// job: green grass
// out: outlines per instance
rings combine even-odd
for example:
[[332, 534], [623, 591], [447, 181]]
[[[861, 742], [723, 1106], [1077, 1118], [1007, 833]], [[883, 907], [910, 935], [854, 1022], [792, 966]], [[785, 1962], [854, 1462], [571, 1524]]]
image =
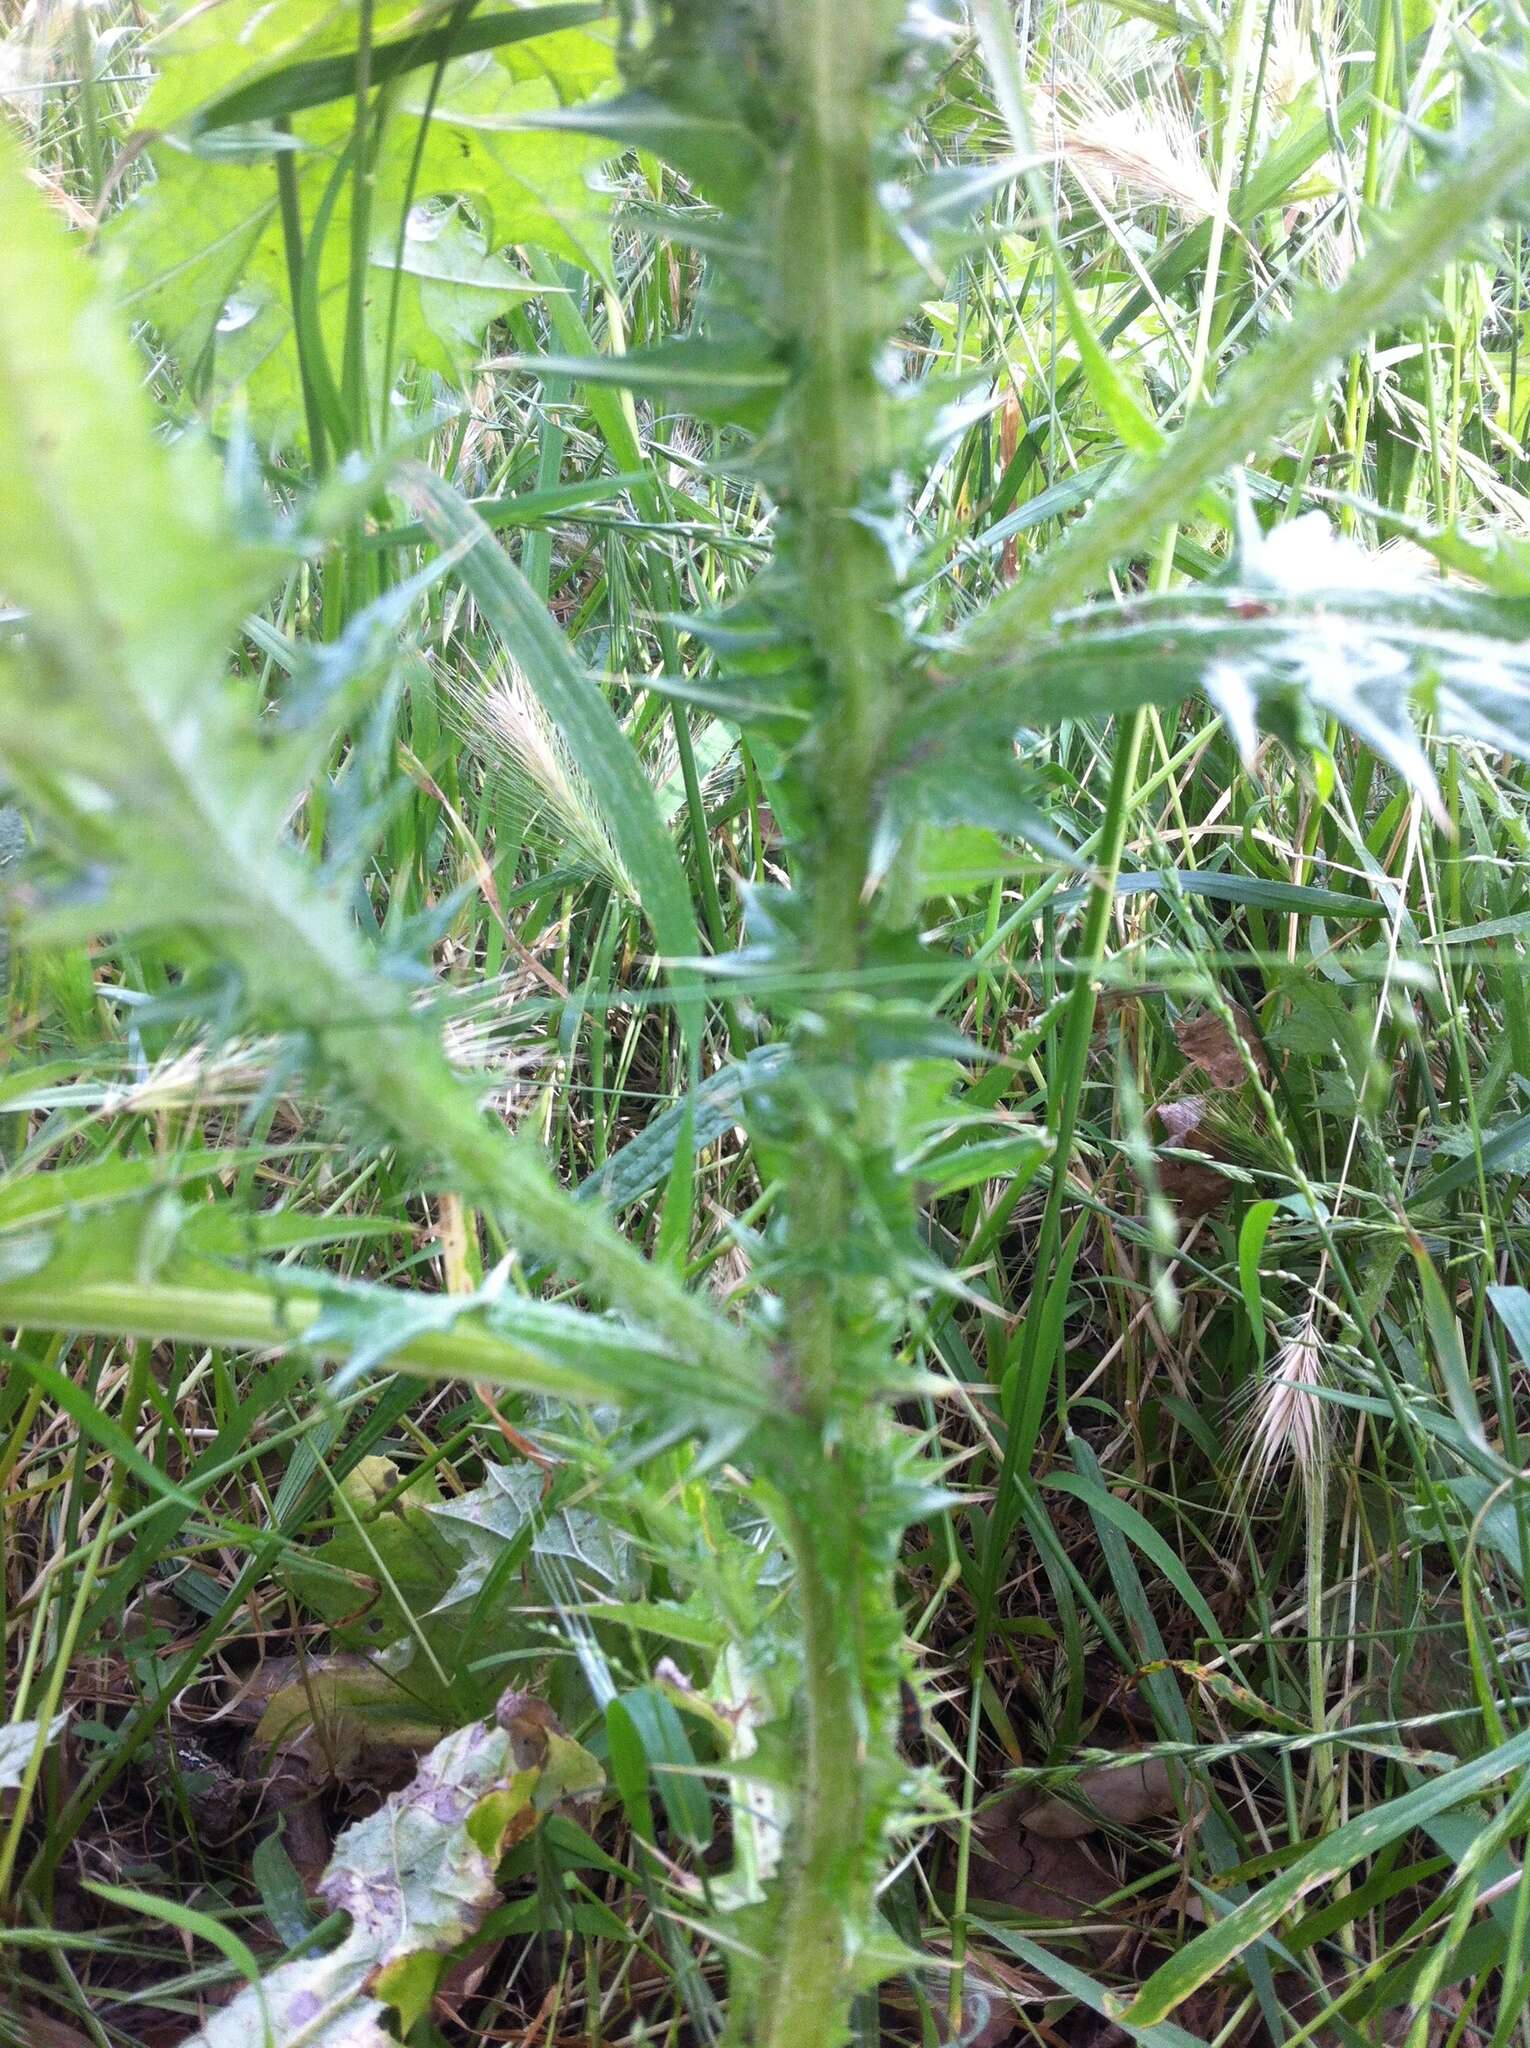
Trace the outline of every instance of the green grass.
[[[463, 7], [283, 12], [249, 38], [159, 44], [136, 13], [20, 19], [1, 48], [9, 223], [0, 254], [0, 721], [3, 1670], [0, 1817], [0, 2040], [140, 2048], [237, 2038], [249, 1975], [334, 1968], [343, 1924], [317, 1886], [339, 1832], [409, 1780], [424, 1749], [527, 1690], [599, 1761], [605, 1788], [520, 1829], [495, 1807], [488, 1919], [384, 1991], [408, 2042], [1091, 2043], [1396, 2043], [1433, 2048], [1530, 2043], [1526, 1373], [1530, 1368], [1530, 819], [1524, 389], [1526, 29], [1515, 5], [1041, 5], [975, 8], [900, 54], [897, 8], [716, 5], [662, 12], [653, 50], [572, 16], [443, 70], [442, 50], [500, 20]], [[223, 222], [260, 217], [244, 270], [190, 262]], [[427, 204], [460, 136], [465, 213]], [[1065, 1839], [1025, 1825], [1043, 1799], [1079, 1809]], [[612, 110], [619, 54], [648, 100]]]

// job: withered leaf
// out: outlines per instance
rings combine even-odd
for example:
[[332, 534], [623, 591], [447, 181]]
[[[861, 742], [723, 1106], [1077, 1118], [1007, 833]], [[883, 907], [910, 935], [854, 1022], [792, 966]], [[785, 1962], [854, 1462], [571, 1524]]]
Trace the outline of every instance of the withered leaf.
[[429, 2009], [444, 1955], [472, 1935], [499, 1898], [494, 1879], [499, 1858], [576, 1779], [598, 1776], [598, 1767], [544, 1709], [536, 1714], [524, 1695], [508, 1695], [500, 1721], [463, 1728], [432, 1748], [412, 1782], [341, 1834], [317, 1890], [328, 1906], [351, 1916], [351, 1932], [330, 1952], [281, 1965], [209, 2019], [185, 2048], [249, 2048], [271, 2029], [278, 2041], [301, 2040], [307, 2048], [379, 2048], [394, 2038], [381, 2024], [389, 2007], [397, 2010], [405, 2032]]
[[1021, 1824], [1028, 1833], [1055, 1841], [1077, 1839], [1107, 1824], [1129, 1827], [1175, 1808], [1175, 1786], [1168, 1766], [1162, 1758], [1148, 1757], [1136, 1762], [1102, 1764], [1083, 1770], [1071, 1783], [1068, 1796], [1049, 1795], [1021, 1815]]
[[1230, 1195], [1232, 1184], [1213, 1164], [1199, 1159], [1162, 1158], [1159, 1164], [1159, 1182], [1162, 1193], [1184, 1219], [1196, 1219], [1211, 1213], [1224, 1204]]
[[1205, 1098], [1200, 1096], [1186, 1096], [1157, 1103], [1156, 1111], [1169, 1143], [1177, 1146], [1185, 1144], [1190, 1136], [1201, 1124], [1206, 1107]]
[[1215, 1088], [1232, 1089], [1242, 1086], [1247, 1077], [1246, 1054], [1262, 1077], [1268, 1078], [1268, 1065], [1257, 1033], [1246, 1012], [1235, 1006], [1229, 1006], [1243, 1042], [1242, 1048], [1219, 1014], [1210, 1010], [1180, 1016], [1174, 1027], [1176, 1041], [1188, 1060], [1207, 1074]]

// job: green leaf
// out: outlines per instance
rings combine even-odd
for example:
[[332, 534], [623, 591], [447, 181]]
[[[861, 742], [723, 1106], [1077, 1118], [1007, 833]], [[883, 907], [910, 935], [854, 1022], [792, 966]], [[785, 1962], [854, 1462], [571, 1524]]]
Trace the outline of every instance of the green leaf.
[[532, 1559], [556, 1558], [571, 1571], [583, 1591], [600, 1590], [622, 1600], [641, 1590], [635, 1572], [632, 1547], [608, 1518], [588, 1508], [548, 1506], [544, 1501], [545, 1474], [529, 1461], [516, 1466], [490, 1465], [483, 1485], [461, 1498], [430, 1507], [430, 1520], [465, 1558], [439, 1604], [442, 1609], [474, 1603], [507, 1547], [520, 1546], [529, 1533]]
[[1166, 2020], [1144, 2026], [1118, 2013], [1119, 2000], [1087, 1972], [1053, 1954], [1029, 1936], [988, 1922], [978, 1922], [984, 1933], [1018, 1956], [1033, 1970], [1084, 2005], [1090, 2011], [1116, 2025], [1143, 2048], [1205, 2048], [1201, 2038]]
[[13, 1721], [0, 1726], [0, 1790], [13, 1790], [20, 1786], [35, 1757], [60, 1736], [67, 1723], [67, 1714], [59, 1714], [45, 1727], [40, 1721]]
[[173, 1927], [208, 1943], [219, 1951], [245, 1977], [250, 1988], [240, 1999], [251, 1999], [251, 2020], [258, 2014], [265, 2025], [265, 2012], [259, 1989], [260, 1967], [248, 1945], [218, 1919], [171, 1899], [133, 1888], [85, 1879], [85, 1888], [106, 1902], [133, 1913]]
[[[353, 1363], [360, 1350], [398, 1370], [504, 1386], [576, 1400], [645, 1399], [664, 1390], [668, 1398], [713, 1403], [718, 1393], [712, 1373], [689, 1370], [664, 1346], [610, 1321], [518, 1296], [431, 1296], [365, 1282], [345, 1282], [290, 1266], [241, 1267], [171, 1245], [149, 1275], [143, 1268], [144, 1208], [123, 1208], [49, 1231], [19, 1233], [32, 1255], [0, 1270], [0, 1324], [43, 1330], [83, 1331], [252, 1349], [305, 1348], [320, 1357]], [[114, 1455], [134, 1459], [158, 1490], [174, 1489], [124, 1438], [111, 1444]], [[100, 1428], [116, 1431], [104, 1415]]]
[[1251, 1205], [1240, 1228], [1238, 1242], [1238, 1261], [1241, 1290], [1255, 1340], [1256, 1356], [1262, 1363], [1266, 1342], [1266, 1323], [1261, 1281], [1260, 1262], [1269, 1229], [1280, 1206], [1279, 1199], [1265, 1199]]
[[[136, 360], [92, 270], [0, 141], [0, 470], [0, 547], [8, 595], [30, 608], [23, 650], [0, 664], [0, 762], [80, 867], [111, 884], [92, 912], [95, 928], [187, 935], [236, 971], [245, 1005], [262, 1024], [295, 1032], [370, 1119], [544, 1254], [568, 1262], [602, 1298], [665, 1330], [676, 1358], [709, 1358], [709, 1385], [752, 1391], [764, 1381], [751, 1342], [559, 1188], [534, 1150], [488, 1122], [406, 985], [362, 938], [348, 900], [290, 846], [285, 824], [306, 783], [312, 738], [274, 735], [244, 686], [224, 677], [224, 646], [276, 570], [276, 550], [243, 542], [207, 449], [189, 436], [168, 450], [156, 439]], [[648, 808], [621, 826], [658, 881], [646, 906], [662, 941], [695, 950], [684, 878], [629, 749], [624, 772], [638, 778]], [[159, 1297], [188, 1336], [274, 1326], [267, 1291], [219, 1273]], [[154, 1334], [143, 1278], [90, 1279], [70, 1315], [58, 1292], [33, 1286], [35, 1312], [88, 1328], [87, 1299], [109, 1327]], [[569, 660], [550, 622], [541, 615], [543, 642]]]
[[[586, 0], [555, 0], [555, 4], [494, 9], [436, 26], [430, 24], [459, 11], [460, 0], [434, 0], [432, 5], [414, 8], [407, 31], [373, 43], [368, 61], [373, 86], [451, 59], [567, 29], [587, 26], [601, 19], [603, 8]], [[185, 124], [190, 135], [201, 136], [223, 127], [272, 122], [353, 94], [359, 50], [350, 47], [339, 54], [296, 61], [273, 70], [263, 68], [198, 111]], [[374, 10], [374, 19], [396, 10]], [[262, 17], [269, 22], [274, 10], [266, 8]]]
[[[1057, 619], [1051, 634], [1032, 633], [1025, 656], [983, 700], [983, 715], [1005, 728], [1050, 726], [1067, 719], [1114, 716], [1147, 704], [1171, 705], [1199, 687], [1222, 713], [1243, 753], [1252, 753], [1261, 724], [1295, 743], [1320, 732], [1312, 713], [1337, 718], [1439, 806], [1434, 779], [1416, 727], [1428, 715], [1439, 733], [1530, 758], [1530, 603], [1425, 579], [1335, 533], [1316, 511], [1263, 532], [1245, 517], [1237, 556], [1226, 575], [1187, 591], [1095, 606]], [[922, 711], [919, 737], [939, 737], [948, 754], [958, 743], [965, 692], [959, 690]]]
[[1530, 1113], [1483, 1135], [1480, 1153], [1474, 1147], [1470, 1153], [1430, 1173], [1410, 1198], [1410, 1210], [1432, 1207], [1465, 1188], [1475, 1188], [1480, 1174], [1521, 1173], [1530, 1165]]
[[347, 1650], [381, 1649], [407, 1635], [418, 1617], [429, 1616], [453, 1581], [457, 1561], [451, 1547], [436, 1530], [427, 1510], [440, 1504], [433, 1477], [416, 1483], [381, 1512], [375, 1508], [375, 1487], [390, 1493], [400, 1478], [396, 1467], [384, 1456], [364, 1457], [342, 1483], [341, 1490], [358, 1516], [355, 1523], [340, 1513], [335, 1533], [322, 1544], [291, 1552], [284, 1573], [306, 1608], [330, 1622], [334, 1644]]
[[1530, 106], [1520, 77], [1501, 66], [1494, 74], [1492, 107], [1464, 141], [1455, 163], [1383, 222], [1374, 223], [1365, 253], [1336, 290], [1309, 297], [1243, 357], [1215, 400], [1190, 418], [1157, 456], [1126, 464], [1101, 491], [1088, 514], [972, 624], [951, 666], [979, 686], [1009, 667], [1031, 632], [1095, 591], [1114, 562], [1148, 544], [1191, 508], [1201, 490], [1264, 446], [1296, 410], [1311, 403], [1313, 387], [1341, 357], [1387, 321], [1421, 303], [1427, 285], [1472, 238], [1523, 175], [1530, 148]]
[[654, 1773], [671, 1829], [695, 1851], [704, 1852], [713, 1839], [711, 1807], [684, 1724], [671, 1701], [650, 1685], [622, 1694], [620, 1700], [637, 1735], [648, 1766]]
[[1047, 1489], [1065, 1493], [1081, 1501], [1095, 1518], [1116, 1526], [1163, 1575], [1198, 1621], [1212, 1644], [1225, 1648], [1221, 1630], [1209, 1606], [1169, 1544], [1135, 1507], [1109, 1493], [1104, 1487], [1083, 1476], [1062, 1472], [1049, 1475], [1041, 1482]]
[[[208, 390], [218, 408], [240, 389], [256, 427], [279, 443], [301, 439], [304, 411], [276, 168], [277, 151], [291, 152], [304, 262], [317, 267], [312, 287], [319, 341], [332, 383], [338, 386], [350, 287], [353, 106], [345, 99], [297, 113], [290, 136], [218, 126], [229, 106], [278, 100], [293, 57], [321, 84], [356, 46], [360, 6], [313, 0], [222, 0], [212, 9], [192, 8], [159, 39], [160, 78], [141, 115], [157, 175], [107, 229], [129, 311], [151, 324], [195, 388]], [[387, 31], [445, 12], [394, 8], [378, 10], [384, 72], [395, 71], [372, 170], [364, 325], [371, 376], [381, 377], [397, 280], [393, 373], [407, 361], [461, 384], [490, 323], [536, 287], [501, 251], [511, 244], [538, 244], [603, 276], [609, 266], [604, 203], [586, 176], [606, 151], [597, 140], [537, 130], [536, 116], [605, 87], [614, 73], [609, 33], [566, 27], [546, 33], [559, 8], [527, 10], [529, 38], [449, 62], [421, 142], [432, 74], [399, 67], [398, 51], [419, 46]], [[351, 443], [365, 443], [364, 422], [348, 422]], [[500, 13], [479, 24], [506, 27], [512, 18]]]
[[679, 1103], [661, 1113], [608, 1159], [604, 1167], [581, 1183], [575, 1194], [580, 1201], [598, 1201], [617, 1211], [659, 1187], [671, 1172], [677, 1144], [685, 1134], [687, 1115], [692, 1112], [689, 1137], [697, 1153], [711, 1145], [744, 1120], [749, 1093], [782, 1071], [789, 1054], [782, 1046], [757, 1047], [741, 1061], [727, 1063], [706, 1078]]

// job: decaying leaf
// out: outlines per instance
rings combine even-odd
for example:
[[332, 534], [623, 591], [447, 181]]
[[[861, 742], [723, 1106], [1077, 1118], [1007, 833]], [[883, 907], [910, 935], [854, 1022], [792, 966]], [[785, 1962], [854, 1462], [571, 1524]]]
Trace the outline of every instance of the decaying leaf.
[[1084, 1770], [1071, 1783], [1068, 1796], [1049, 1795], [1021, 1815], [1021, 1825], [1029, 1834], [1055, 1841], [1077, 1839], [1107, 1825], [1131, 1827], [1145, 1820], [1175, 1810], [1175, 1786], [1168, 1766], [1161, 1758], [1149, 1757], [1130, 1764], [1103, 1764]]
[[[14, 1789], [20, 1786], [28, 1765], [36, 1749], [42, 1724], [37, 1719], [0, 1726], [0, 1790]], [[47, 1729], [46, 1740], [49, 1744], [56, 1740], [65, 1726], [67, 1715], [61, 1714], [55, 1717]]]
[[1215, 1087], [1226, 1090], [1241, 1087], [1248, 1075], [1247, 1061], [1251, 1059], [1257, 1071], [1267, 1078], [1268, 1066], [1256, 1030], [1245, 1012], [1233, 1005], [1231, 1012], [1243, 1041], [1242, 1048], [1218, 1012], [1208, 1010], [1176, 1019], [1174, 1030], [1178, 1046], [1193, 1065], [1202, 1069]]
[[1157, 1103], [1155, 1112], [1171, 1149], [1193, 1145], [1208, 1157], [1159, 1156], [1156, 1166], [1158, 1185], [1163, 1197], [1173, 1205], [1182, 1221], [1199, 1218], [1222, 1206], [1231, 1192], [1231, 1183], [1215, 1162], [1220, 1153], [1202, 1128], [1208, 1100], [1202, 1096], [1182, 1096]]
[[[1029, 1836], [1001, 1817], [983, 1830], [982, 1851], [973, 1869], [977, 1896], [1032, 1921], [1051, 1920], [1088, 1926], [1102, 1904], [1118, 1887], [1118, 1880], [1092, 1852], [1083, 1839], [1057, 1840]], [[1090, 1935], [1090, 1942], [1108, 1947], [1115, 1937], [1108, 1922], [1102, 1920]]]
[[1201, 1124], [1206, 1108], [1205, 1097], [1187, 1096], [1161, 1102], [1157, 1106], [1157, 1113], [1169, 1143], [1176, 1146], [1184, 1145]]
[[1159, 1162], [1158, 1175], [1161, 1192], [1173, 1206], [1182, 1220], [1193, 1220], [1212, 1213], [1226, 1202], [1231, 1192], [1231, 1183], [1215, 1165], [1206, 1160], [1164, 1158]]
[[407, 1714], [407, 1701], [390, 1675], [360, 1656], [336, 1656], [320, 1659], [280, 1659], [280, 1664], [297, 1666], [289, 1679], [271, 1694], [255, 1728], [254, 1749], [268, 1756], [297, 1753], [305, 1757], [319, 1778], [345, 1779], [375, 1752], [422, 1751], [438, 1738], [441, 1728]]
[[435, 1745], [410, 1785], [389, 1797], [374, 1814], [344, 1830], [317, 1890], [328, 1906], [351, 1916], [350, 1932], [327, 1954], [282, 1965], [213, 2016], [185, 2048], [250, 2048], [267, 2037], [289, 2048], [379, 2048], [391, 2039], [381, 2022], [392, 2007], [406, 2032], [428, 2008], [446, 1955], [474, 1933], [498, 1899], [494, 1876], [499, 1859], [554, 1803], [600, 1783], [600, 1769], [541, 1702], [515, 1692], [505, 1694], [494, 1722], [472, 1724]]
[[91, 2048], [87, 2036], [75, 2028], [39, 2012], [32, 2008], [26, 2008], [21, 2015], [21, 2022], [28, 2048]]

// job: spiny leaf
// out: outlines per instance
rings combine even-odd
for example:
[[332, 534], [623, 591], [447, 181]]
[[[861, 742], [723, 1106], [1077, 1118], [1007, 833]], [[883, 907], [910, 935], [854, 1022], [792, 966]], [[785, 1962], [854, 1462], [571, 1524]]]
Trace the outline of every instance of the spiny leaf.
[[714, 1407], [730, 1398], [712, 1374], [692, 1370], [630, 1329], [559, 1305], [508, 1294], [497, 1299], [418, 1293], [371, 1283], [342, 1281], [289, 1266], [236, 1265], [180, 1244], [174, 1222], [156, 1204], [134, 1204], [66, 1226], [17, 1228], [0, 1235], [0, 1318], [6, 1326], [179, 1340], [262, 1350], [296, 1346], [353, 1366], [360, 1360], [436, 1377], [458, 1377], [576, 1400], [643, 1399], [657, 1392]]
[[[460, 0], [433, 0], [429, 6], [414, 9], [408, 28], [372, 46], [369, 59], [370, 79], [377, 86], [419, 69], [484, 50], [593, 24], [601, 18], [601, 6], [583, 0], [554, 0], [554, 4], [488, 11], [462, 20]], [[354, 89], [360, 50], [350, 47], [334, 55], [297, 60], [274, 70], [262, 68], [192, 115], [185, 125], [197, 137], [220, 128], [269, 122], [348, 96]], [[274, 10], [265, 9], [262, 18], [268, 22]]]
[[[31, 607], [27, 646], [0, 669], [0, 761], [69, 850], [112, 882], [98, 924], [123, 931], [181, 929], [238, 971], [247, 1003], [260, 1019], [301, 1034], [363, 1109], [399, 1143], [494, 1209], [545, 1253], [570, 1262], [602, 1297], [665, 1330], [680, 1357], [711, 1355], [720, 1381], [741, 1392], [757, 1378], [744, 1339], [558, 1187], [531, 1148], [488, 1122], [401, 980], [383, 971], [344, 903], [286, 841], [286, 819], [301, 790], [308, 752], [274, 741], [242, 688], [222, 679], [223, 647], [238, 617], [273, 573], [275, 552], [241, 542], [206, 451], [189, 440], [168, 451], [156, 444], [131, 351], [88, 270], [6, 149], [0, 160], [7, 233], [0, 256], [0, 461], [8, 479], [0, 525], [8, 593]], [[121, 483], [115, 494], [100, 491], [103, 464]]]
[[637, 1589], [630, 1548], [609, 1520], [588, 1508], [544, 1507], [544, 1475], [530, 1462], [517, 1466], [490, 1466], [483, 1485], [462, 1498], [430, 1508], [431, 1519], [463, 1555], [461, 1568], [441, 1603], [443, 1609], [474, 1602], [504, 1551], [531, 1532], [531, 1555], [559, 1558], [584, 1581], [596, 1583], [614, 1598], [629, 1598]]
[[[1345, 725], [1436, 803], [1434, 780], [1417, 728], [1429, 716], [1441, 737], [1465, 738], [1524, 758], [1530, 755], [1530, 603], [1417, 576], [1415, 570], [1334, 533], [1323, 513], [1312, 512], [1263, 534], [1246, 521], [1239, 551], [1226, 576], [1185, 591], [1094, 606], [1058, 619], [1051, 634], [1033, 635], [1004, 682], [981, 693], [981, 714], [995, 729], [1116, 715], [1146, 704], [1172, 705], [1199, 687], [1221, 711], [1243, 752], [1251, 752], [1261, 725], [1295, 741], [1319, 734], [1308, 707]], [[924, 772], [972, 737], [962, 709], [978, 710], [974, 692], [961, 689], [921, 710], [906, 739]]]
[[1123, 466], [1072, 531], [983, 612], [968, 628], [952, 667], [966, 676], [990, 678], [1028, 653], [1027, 636], [1067, 606], [1088, 597], [1117, 559], [1149, 542], [1189, 509], [1202, 489], [1268, 443], [1335, 361], [1386, 322], [1421, 302], [1427, 285], [1523, 180], [1530, 147], [1530, 106], [1522, 75], [1501, 64], [1492, 75], [1493, 102], [1458, 161], [1389, 218], [1375, 224], [1370, 246], [1338, 290], [1297, 304], [1291, 318], [1245, 356], [1214, 402], [1195, 414], [1156, 457]]

